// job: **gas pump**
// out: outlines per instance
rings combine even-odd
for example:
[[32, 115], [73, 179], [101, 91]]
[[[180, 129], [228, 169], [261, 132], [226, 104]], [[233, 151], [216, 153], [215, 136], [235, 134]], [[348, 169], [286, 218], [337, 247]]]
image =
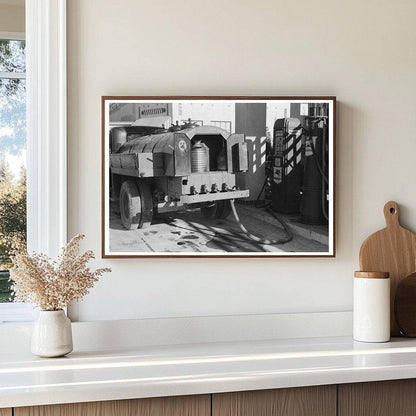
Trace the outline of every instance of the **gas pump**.
[[305, 127], [304, 132], [305, 136], [305, 153], [303, 183], [300, 206], [301, 220], [306, 223], [311, 224], [322, 224], [328, 221], [328, 168], [327, 164], [328, 156], [328, 116], [307, 116], [305, 119]]
[[298, 213], [300, 208], [300, 196], [303, 173], [302, 160], [302, 128], [300, 120], [296, 118], [285, 118], [276, 120], [274, 125], [272, 167], [272, 207], [274, 211], [285, 214]]
[[297, 118], [285, 118], [276, 120], [274, 125], [273, 136], [272, 170], [271, 174], [272, 184], [272, 207], [274, 211], [284, 214], [300, 214], [301, 221], [308, 224], [325, 224], [328, 220], [328, 121], [327, 106], [317, 103], [309, 106], [308, 113]]

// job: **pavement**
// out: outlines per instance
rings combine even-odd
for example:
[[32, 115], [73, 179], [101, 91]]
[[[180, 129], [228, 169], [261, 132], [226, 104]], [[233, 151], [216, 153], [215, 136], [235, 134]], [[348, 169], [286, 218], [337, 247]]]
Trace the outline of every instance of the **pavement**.
[[[225, 220], [211, 219], [204, 218], [200, 210], [196, 209], [156, 216], [150, 226], [145, 229], [125, 230], [121, 223], [116, 206], [112, 205], [112, 209], [110, 217], [110, 231], [109, 235], [110, 251], [114, 254], [118, 252], [129, 253], [166, 253], [173, 252], [178, 253], [201, 252], [205, 253], [226, 252], [255, 252], [259, 253], [272, 252], [328, 252], [328, 245], [316, 240], [300, 234], [289, 224], [294, 236], [290, 242], [283, 244], [266, 244], [257, 242], [250, 239], [241, 231], [232, 214]], [[284, 239], [287, 235], [279, 222], [264, 210], [249, 206], [235, 205], [241, 221], [249, 232], [263, 239], [276, 240]]]

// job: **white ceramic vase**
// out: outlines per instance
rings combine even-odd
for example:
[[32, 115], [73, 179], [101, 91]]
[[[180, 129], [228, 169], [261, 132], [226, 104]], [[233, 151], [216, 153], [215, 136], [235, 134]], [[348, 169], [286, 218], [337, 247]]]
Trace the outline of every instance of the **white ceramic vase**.
[[57, 311], [40, 311], [39, 318], [35, 321], [33, 329], [31, 348], [31, 352], [36, 355], [49, 358], [54, 357], [60, 357], [69, 353], [73, 350], [71, 322], [62, 309]]

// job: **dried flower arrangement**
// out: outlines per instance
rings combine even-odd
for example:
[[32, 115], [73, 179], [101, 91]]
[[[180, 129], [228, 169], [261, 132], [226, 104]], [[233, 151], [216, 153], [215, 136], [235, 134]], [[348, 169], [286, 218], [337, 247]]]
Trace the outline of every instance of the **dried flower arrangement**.
[[85, 235], [76, 235], [62, 250], [61, 254], [55, 262], [44, 254], [35, 254], [29, 255], [26, 250], [16, 253], [13, 259], [13, 266], [10, 272], [10, 277], [13, 282], [12, 288], [15, 293], [15, 302], [23, 302], [34, 303], [42, 310], [50, 311], [59, 310], [69, 305], [72, 301], [80, 299], [87, 294], [102, 274], [112, 270], [108, 268], [103, 268], [91, 271], [86, 264], [95, 257], [92, 251], [88, 251], [82, 254], [78, 254], [80, 242]]

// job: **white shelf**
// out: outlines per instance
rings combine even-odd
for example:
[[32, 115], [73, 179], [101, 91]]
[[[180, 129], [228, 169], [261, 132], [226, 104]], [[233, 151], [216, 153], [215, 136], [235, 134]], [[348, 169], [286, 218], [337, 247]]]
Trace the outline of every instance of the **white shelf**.
[[366, 344], [354, 342], [348, 337], [332, 337], [284, 340], [266, 340], [159, 346], [144, 346], [133, 348], [79, 350], [62, 359], [45, 359], [35, 358], [28, 352], [7, 352], [0, 355], [0, 407], [4, 407], [151, 397], [251, 390], [409, 378], [416, 378], [416, 340], [399, 338], [384, 344]]

